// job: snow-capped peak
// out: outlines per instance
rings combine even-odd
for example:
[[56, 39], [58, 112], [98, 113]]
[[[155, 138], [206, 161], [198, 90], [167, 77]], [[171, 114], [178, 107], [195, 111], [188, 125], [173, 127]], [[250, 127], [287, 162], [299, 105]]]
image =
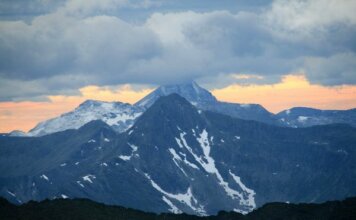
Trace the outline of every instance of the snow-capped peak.
[[164, 96], [175, 93], [183, 97], [188, 100], [188, 101], [194, 105], [205, 103], [213, 103], [217, 102], [216, 98], [207, 90], [199, 86], [196, 82], [193, 81], [186, 83], [169, 85], [161, 86], [151, 93], [136, 103], [135, 106], [138, 106], [146, 108], [146, 109], [152, 105], [159, 97]]
[[125, 103], [119, 102], [108, 102], [92, 100], [87, 100], [79, 105], [75, 110], [64, 114], [60, 116], [40, 123], [28, 133], [31, 136], [40, 136], [44, 135], [69, 129], [77, 129], [89, 122], [95, 120], [101, 120], [111, 126], [119, 132], [123, 132], [132, 126], [136, 118], [142, 114], [143, 110], [142, 108]]

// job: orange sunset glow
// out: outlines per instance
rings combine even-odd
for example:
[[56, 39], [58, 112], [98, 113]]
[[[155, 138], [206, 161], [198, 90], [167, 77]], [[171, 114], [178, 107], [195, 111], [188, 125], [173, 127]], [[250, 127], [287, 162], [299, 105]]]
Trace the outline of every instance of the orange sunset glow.
[[356, 86], [349, 86], [327, 87], [319, 85], [311, 85], [303, 75], [288, 75], [283, 77], [281, 82], [273, 85], [252, 85], [248, 86], [232, 85], [222, 89], [213, 90], [212, 92], [219, 100], [231, 102], [246, 103], [257, 103], [263, 105], [268, 110], [274, 113], [278, 113], [280, 111], [294, 107], [309, 107], [321, 109], [327, 109], [344, 110], [356, 107]]
[[118, 101], [130, 103], [133, 103], [148, 94], [151, 90], [147, 89], [139, 91], [134, 91], [129, 85], [125, 85], [116, 90], [111, 90], [106, 87], [88, 86], [80, 89], [81, 96], [49, 96], [50, 102], [0, 102], [0, 132], [9, 132], [13, 130], [20, 130], [27, 131], [34, 127], [38, 123], [45, 120], [58, 116], [63, 113], [73, 110], [75, 108], [81, 103], [88, 99], [107, 101]]
[[[270, 111], [276, 113], [282, 110], [298, 106], [312, 107], [322, 109], [348, 109], [356, 107], [356, 86], [348, 86], [328, 87], [310, 84], [303, 75], [288, 75], [283, 78], [281, 82], [273, 85], [249, 85], [245, 86], [237, 85], [233, 85], [220, 89], [211, 90], [213, 94], [218, 100], [239, 103], [257, 103], [262, 105]], [[37, 123], [60, 115], [61, 114], [72, 110], [85, 100], [92, 99], [106, 101], [118, 101], [130, 103], [134, 103], [152, 91], [152, 89], [145, 89], [136, 91], [129, 85], [125, 85], [115, 89], [111, 89], [107, 87], [89, 86], [80, 89], [81, 96], [49, 96], [49, 102], [0, 102], [0, 132], [9, 132], [13, 130], [20, 130], [27, 131], [34, 127]]]

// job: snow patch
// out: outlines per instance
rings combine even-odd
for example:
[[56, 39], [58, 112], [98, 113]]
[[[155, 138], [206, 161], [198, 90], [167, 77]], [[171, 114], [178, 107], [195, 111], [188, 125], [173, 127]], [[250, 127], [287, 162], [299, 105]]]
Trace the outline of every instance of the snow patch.
[[64, 199], [68, 199], [69, 197], [67, 195], [63, 194], [61, 194], [61, 197]]
[[63, 167], [67, 165], [66, 163], [59, 164], [61, 165], [59, 166]]
[[197, 139], [203, 151], [204, 157], [207, 162], [205, 162], [202, 158], [195, 155], [194, 154], [191, 149], [190, 151], [196, 159], [208, 173], [215, 174], [219, 182], [219, 183], [224, 189], [228, 196], [229, 196], [233, 199], [242, 198], [242, 194], [239, 192], [229, 187], [228, 183], [225, 181], [218, 170], [215, 165], [215, 161], [210, 155], [211, 148], [210, 145], [208, 137], [208, 132], [204, 129], [200, 135]]
[[15, 193], [13, 193], [7, 190], [7, 193], [16, 198], [16, 197]]
[[49, 178], [44, 174], [43, 174], [39, 177], [46, 180], [47, 181], [49, 181]]
[[[196, 139], [202, 149], [204, 155], [200, 156], [196, 155], [193, 150], [187, 143], [184, 137], [185, 133], [181, 133], [179, 142], [177, 140], [177, 144], [178, 143], [182, 144], [183, 147], [187, 149], [194, 158], [204, 169], [207, 173], [213, 174], [217, 177], [219, 185], [223, 187], [228, 196], [235, 200], [235, 199], [239, 199], [240, 205], [245, 205], [245, 199], [243, 196], [243, 194], [231, 188], [228, 183], [224, 180], [219, 171], [216, 167], [215, 164], [215, 160], [210, 156], [211, 148], [209, 141], [209, 136], [208, 132], [204, 129], [199, 135]], [[210, 138], [211, 142], [214, 139]]]
[[136, 145], [128, 143], [128, 144], [132, 149], [133, 153], [137, 151], [138, 149], [138, 147]]
[[175, 139], [177, 143], [180, 148], [183, 148], [183, 146], [180, 140], [181, 139], [176, 138]]
[[177, 208], [171, 201], [164, 196], [162, 196], [162, 200], [171, 208], [167, 211], [169, 211], [175, 214], [180, 214], [183, 212]]
[[104, 142], [110, 142], [110, 139], [106, 138], [104, 138]]
[[182, 172], [185, 176], [188, 176], [184, 170], [178, 163], [177, 161], [181, 161], [181, 158], [178, 156], [173, 148], [170, 148], [168, 149], [170, 153], [171, 153], [173, 157], [173, 161], [175, 164]]
[[191, 187], [188, 188], [186, 193], [181, 193], [175, 194], [169, 193], [162, 189], [158, 184], [153, 181], [149, 175], [145, 173], [146, 178], [150, 181], [151, 184], [155, 189], [163, 194], [168, 197], [172, 199], [174, 199], [180, 202], [181, 203], [186, 205], [196, 212], [198, 214], [202, 216], [206, 215], [206, 211], [205, 211], [203, 206], [198, 204], [198, 202], [193, 195], [191, 189]]
[[300, 116], [297, 118], [298, 122], [303, 123], [309, 119], [309, 117], [304, 116]]
[[180, 154], [184, 157], [183, 158], [182, 160], [181, 156], [179, 156], [173, 148], [170, 148], [168, 149], [171, 154], [172, 154], [173, 158], [174, 159], [180, 161], [182, 161], [187, 165], [195, 169], [198, 169], [199, 171], [199, 167], [192, 163], [188, 161], [185, 154], [180, 152], [178, 153]]
[[[119, 124], [120, 122], [125, 123], [130, 120], [132, 121], [134, 120], [142, 114], [142, 112], [138, 113], [128, 114], [130, 113], [118, 113], [115, 118], [110, 118], [105, 121], [108, 125], [112, 126], [113, 125]], [[129, 126], [126, 130], [130, 128]]]
[[82, 188], [86, 187], [79, 181], [76, 181], [78, 185], [82, 187]]
[[122, 160], [127, 161], [131, 159], [131, 156], [119, 155], [118, 158], [120, 158]]
[[196, 136], [195, 130], [193, 129], [191, 129], [194, 137], [195, 136]]
[[127, 143], [131, 148], [132, 150], [131, 155], [119, 155], [118, 157], [123, 160], [126, 161], [130, 160], [132, 156], [138, 156], [140, 155], [136, 154], [137, 149], [138, 151], [138, 146], [137, 146], [133, 144]]
[[87, 175], [82, 177], [83, 180], [89, 182], [89, 183], [93, 183], [93, 180], [96, 179], [96, 176], [89, 174]]
[[251, 207], [251, 209], [255, 209], [256, 207], [255, 198], [254, 198], [256, 194], [255, 191], [247, 187], [242, 182], [240, 177], [232, 173], [230, 169], [229, 171], [229, 174], [232, 176], [234, 180], [237, 184], [243, 191], [244, 196], [248, 198], [246, 198], [241, 200], [240, 203], [240, 205], [242, 201], [242, 204], [246, 205]]
[[87, 142], [89, 143], [95, 143], [97, 141], [93, 139], [92, 139]]

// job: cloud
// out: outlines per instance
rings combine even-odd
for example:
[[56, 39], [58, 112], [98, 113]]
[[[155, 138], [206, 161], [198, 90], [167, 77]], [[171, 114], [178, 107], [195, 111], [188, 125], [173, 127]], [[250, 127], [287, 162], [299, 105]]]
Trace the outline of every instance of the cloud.
[[[0, 75], [1, 91], [0, 100], [17, 100], [36, 99], [43, 100], [47, 95], [70, 94], [78, 94], [78, 89], [89, 85], [110, 86], [127, 83], [156, 85], [161, 84], [176, 83], [189, 80], [197, 80], [214, 88], [225, 86], [229, 83], [252, 83], [267, 84], [274, 83], [288, 73], [304, 71], [307, 78], [316, 84], [331, 85], [355, 84], [356, 22], [354, 13], [356, 6], [352, 1], [344, 1], [342, 5], [337, 1], [275, 1], [263, 10], [250, 10], [233, 12], [228, 10], [210, 10], [202, 12], [192, 11], [179, 11], [179, 7], [167, 9], [168, 3], [148, 1], [113, 0], [95, 1], [74, 0], [65, 2], [47, 13], [34, 17], [29, 21], [18, 20], [0, 21]], [[169, 12], [155, 12], [142, 22], [129, 21], [121, 18], [119, 8], [144, 8], [160, 7]], [[243, 80], [232, 77], [234, 73], [246, 75], [259, 75], [261, 79], [252, 78]]]
[[113, 16], [97, 16], [80, 19], [76, 19], [72, 17], [64, 17], [60, 14], [50, 14], [52, 15], [42, 16], [35, 19], [29, 24], [22, 22], [2, 22], [0, 28], [3, 33], [0, 37], [1, 59], [0, 64], [0, 76], [10, 78], [18, 78], [26, 80], [30, 79], [47, 78], [53, 75], [66, 75], [99, 74], [103, 73], [102, 78], [108, 81], [106, 74], [108, 73], [113, 74], [117, 71], [121, 71], [127, 67], [131, 61], [135, 62], [138, 60], [152, 57], [154, 54], [159, 52], [160, 46], [153, 33], [145, 27], [133, 26]]
[[266, 12], [266, 17], [269, 23], [282, 30], [290, 32], [308, 35], [310, 32], [319, 31], [324, 29], [331, 25], [339, 23], [344, 23], [352, 25], [356, 24], [356, 14], [353, 12], [356, 6], [356, 2], [347, 0], [301, 0], [289, 1], [277, 0], [272, 3], [271, 9]]
[[305, 63], [305, 72], [309, 73], [308, 76], [312, 83], [321, 83], [325, 85], [338, 85], [342, 84], [355, 85], [356, 83], [355, 70], [356, 72], [356, 57], [355, 53], [349, 53], [344, 53], [336, 54], [332, 56], [328, 57], [312, 57], [306, 58]]

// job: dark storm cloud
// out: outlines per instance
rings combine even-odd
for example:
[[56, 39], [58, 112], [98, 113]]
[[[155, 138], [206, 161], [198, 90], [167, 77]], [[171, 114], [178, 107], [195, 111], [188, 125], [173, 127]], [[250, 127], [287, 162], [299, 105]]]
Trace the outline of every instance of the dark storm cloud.
[[[135, 1], [113, 0], [94, 1], [74, 0], [54, 6], [41, 16], [35, 16], [29, 21], [16, 20], [0, 22], [0, 100], [19, 100], [33, 98], [37, 99], [54, 94], [72, 94], [85, 85], [113, 85], [125, 83], [156, 84], [175, 83], [190, 80], [200, 80], [208, 85], [211, 81], [220, 87], [229, 83], [274, 83], [283, 75], [295, 72], [304, 72], [313, 83], [328, 85], [356, 84], [355, 63], [356, 18], [354, 15], [355, 3], [344, 1], [346, 3], [329, 8], [324, 0], [287, 2], [245, 1], [222, 1], [219, 5], [214, 1], [207, 1], [202, 10], [187, 11], [188, 8], [198, 8], [198, 1], [191, 1], [191, 4], [175, 1]], [[120, 18], [120, 11], [124, 8], [140, 13], [144, 10], [149, 11], [156, 10], [140, 22]], [[232, 77], [234, 73], [257, 75], [262, 77], [243, 80]], [[221, 10], [222, 5], [226, 5], [227, 10]]]

